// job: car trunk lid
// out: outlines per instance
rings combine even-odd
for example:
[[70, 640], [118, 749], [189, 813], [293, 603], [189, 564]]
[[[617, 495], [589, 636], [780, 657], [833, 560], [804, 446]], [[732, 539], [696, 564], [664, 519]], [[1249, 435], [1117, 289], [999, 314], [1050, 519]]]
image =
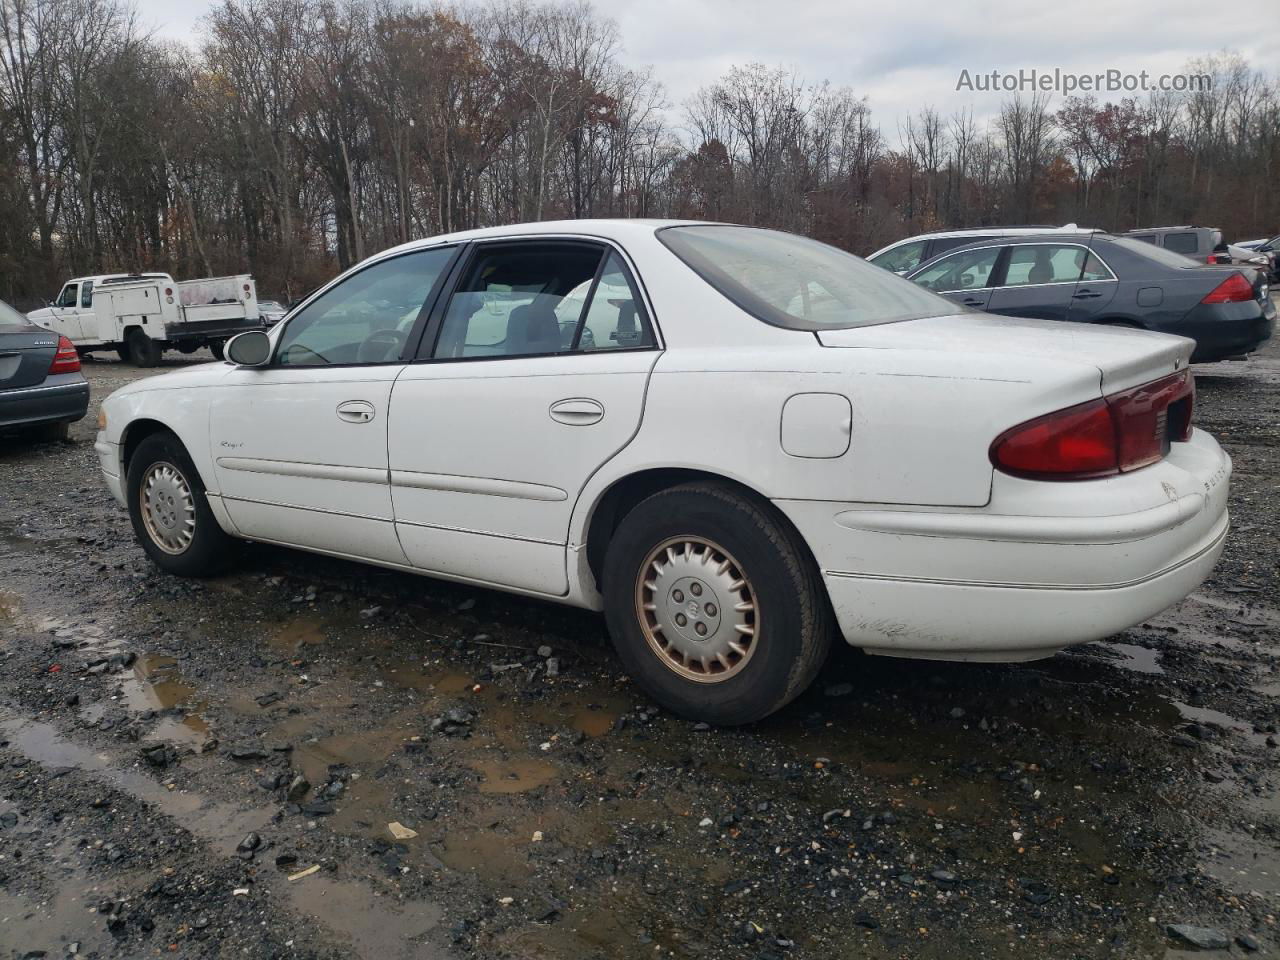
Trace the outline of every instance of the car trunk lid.
[[1005, 356], [1012, 370], [1021, 358], [1095, 368], [1102, 395], [1147, 383], [1187, 367], [1195, 343], [1190, 339], [1113, 326], [1000, 317], [974, 312], [858, 328], [823, 330], [815, 334], [824, 347], [944, 352], [963, 365], [965, 355]]
[[13, 389], [37, 385], [46, 378], [57, 349], [58, 336], [47, 330], [31, 325], [0, 325], [0, 389]]

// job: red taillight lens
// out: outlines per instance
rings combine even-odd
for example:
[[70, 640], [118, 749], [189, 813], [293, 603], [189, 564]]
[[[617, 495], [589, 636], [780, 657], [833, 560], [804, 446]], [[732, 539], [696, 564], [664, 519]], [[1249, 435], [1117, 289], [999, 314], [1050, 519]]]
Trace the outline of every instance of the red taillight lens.
[[1017, 426], [998, 437], [991, 448], [992, 463], [1004, 472], [1031, 478], [1058, 479], [1084, 479], [1117, 473], [1116, 433], [1110, 409], [1102, 398], [1047, 415]]
[[1254, 299], [1253, 287], [1241, 273], [1234, 273], [1221, 283], [1202, 299], [1201, 304], [1211, 304], [1249, 301]]
[[60, 336], [56, 352], [48, 371], [48, 375], [76, 372], [81, 370], [81, 363], [73, 343], [66, 336]]
[[166, 287], [163, 294], [167, 297], [172, 297], [173, 291], [171, 287]]
[[1171, 442], [1189, 439], [1194, 401], [1194, 383], [1188, 370], [1136, 388], [1039, 417], [1002, 433], [990, 447], [992, 465], [1006, 473], [1031, 479], [1074, 480], [1097, 478], [1133, 470], [1159, 460], [1167, 453]]

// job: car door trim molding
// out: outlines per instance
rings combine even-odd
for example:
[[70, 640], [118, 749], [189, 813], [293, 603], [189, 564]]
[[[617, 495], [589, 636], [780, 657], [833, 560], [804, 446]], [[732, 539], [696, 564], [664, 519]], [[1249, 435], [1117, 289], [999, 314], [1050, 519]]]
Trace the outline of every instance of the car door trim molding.
[[405, 526], [478, 536], [502, 540], [514, 541], [562, 548], [566, 547], [564, 542], [539, 538], [488, 531], [471, 528], [417, 521], [398, 519], [394, 522], [399, 526]]
[[385, 485], [389, 483], [388, 471], [382, 468], [310, 463], [241, 457], [220, 457], [215, 460], [219, 467], [233, 471], [265, 474], [313, 479], [369, 483]]
[[417, 489], [474, 494], [517, 499], [551, 502], [560, 502], [568, 499], [567, 492], [557, 487], [519, 481], [391, 469], [390, 474], [392, 485]]

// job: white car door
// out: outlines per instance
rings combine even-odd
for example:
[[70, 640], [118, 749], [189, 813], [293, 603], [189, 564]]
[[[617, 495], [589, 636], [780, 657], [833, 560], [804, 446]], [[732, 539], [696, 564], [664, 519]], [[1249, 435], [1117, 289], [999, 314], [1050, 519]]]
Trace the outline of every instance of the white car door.
[[53, 332], [69, 338], [74, 342], [79, 342], [82, 337], [80, 322], [79, 294], [80, 284], [76, 282], [68, 282], [52, 305], [52, 322], [50, 328]]
[[273, 358], [267, 366], [235, 369], [219, 384], [210, 408], [210, 440], [219, 494], [237, 528], [249, 538], [311, 548], [341, 555], [403, 564], [407, 562], [395, 535], [388, 475], [387, 446], [388, 405], [393, 382], [404, 367], [404, 356], [425, 318], [457, 248], [437, 247], [386, 257], [345, 276], [299, 310], [275, 339]]
[[602, 244], [575, 241], [490, 241], [474, 245], [451, 297], [438, 306], [420, 352], [423, 359], [407, 367], [393, 388], [389, 429], [389, 460], [397, 533], [411, 564], [424, 570], [551, 595], [567, 592], [566, 547], [571, 510], [588, 477], [632, 439], [640, 424], [648, 379], [659, 354], [653, 329], [621, 253]]

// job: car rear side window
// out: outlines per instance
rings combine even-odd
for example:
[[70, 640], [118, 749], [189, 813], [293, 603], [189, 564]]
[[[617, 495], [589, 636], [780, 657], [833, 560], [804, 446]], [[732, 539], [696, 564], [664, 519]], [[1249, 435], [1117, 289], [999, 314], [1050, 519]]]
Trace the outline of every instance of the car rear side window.
[[747, 313], [767, 323], [784, 328], [809, 331], [856, 327], [955, 313], [954, 305], [869, 262], [817, 241], [787, 233], [743, 226], [699, 225], [660, 228], [656, 233], [660, 241], [706, 282]]
[[1017, 286], [1075, 282], [1080, 278], [1088, 252], [1085, 248], [1077, 245], [1041, 244], [1021, 244], [1012, 247], [1004, 282], [1004, 286]]
[[1182, 254], [1194, 254], [1198, 248], [1198, 239], [1194, 232], [1166, 233], [1164, 245], [1165, 249]]
[[494, 358], [556, 354], [573, 351], [583, 313], [605, 251], [593, 243], [526, 242], [513, 244], [486, 244], [478, 248], [448, 305], [433, 356], [437, 359]]

